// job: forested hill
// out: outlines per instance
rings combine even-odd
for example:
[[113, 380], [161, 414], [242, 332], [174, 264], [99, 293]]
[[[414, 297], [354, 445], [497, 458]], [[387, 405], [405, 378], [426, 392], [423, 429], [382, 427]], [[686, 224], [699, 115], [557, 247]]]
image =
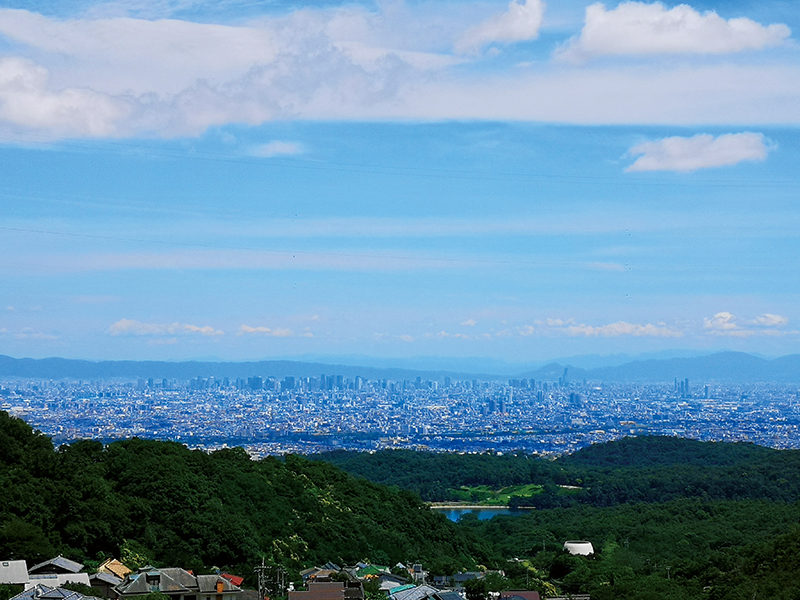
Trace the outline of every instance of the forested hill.
[[319, 458], [332, 463], [351, 473], [383, 484], [399, 486], [413, 491], [430, 501], [469, 500], [477, 485], [495, 488], [533, 484], [541, 486], [538, 492], [524, 497], [510, 496], [511, 505], [551, 508], [579, 505], [606, 506], [636, 502], [663, 502], [681, 498], [700, 498], [725, 500], [764, 499], [792, 502], [800, 500], [800, 451], [770, 449], [746, 443], [714, 443], [668, 437], [642, 436], [588, 447], [553, 461], [524, 455], [468, 455], [420, 453], [388, 450], [372, 454], [341, 452], [322, 454]]
[[177, 443], [135, 439], [108, 444], [84, 440], [55, 450], [49, 438], [0, 411], [0, 557], [34, 562], [60, 554], [85, 562], [104, 556], [124, 556], [130, 561], [205, 570], [214, 565], [248, 575], [263, 555], [294, 570], [331, 560], [347, 564], [366, 559], [382, 564], [423, 560], [433, 565], [443, 557], [463, 568], [494, 562], [490, 547], [427, 508], [416, 495], [352, 477], [332, 465], [289, 455], [284, 462], [271, 457], [255, 462], [239, 447], [209, 454], [188, 449]]
[[[386, 485], [395, 486], [415, 492], [425, 500], [434, 501], [456, 500], [451, 491], [462, 486], [485, 485], [496, 488], [556, 478], [559, 469], [553, 467], [552, 463], [523, 454], [515, 455], [433, 453], [408, 450], [383, 450], [372, 453], [348, 451], [335, 451], [309, 456], [310, 459], [329, 462], [352, 474]], [[567, 483], [565, 477], [558, 480]]]
[[730, 466], [755, 461], [768, 460], [779, 456], [784, 452], [749, 443], [703, 442], [684, 438], [660, 436], [641, 436], [624, 438], [609, 443], [590, 445], [573, 454], [564, 456], [558, 460], [558, 464], [571, 466], [616, 468], [625, 467], [643, 467], [679, 465], [691, 465], [707, 467], [718, 466]]

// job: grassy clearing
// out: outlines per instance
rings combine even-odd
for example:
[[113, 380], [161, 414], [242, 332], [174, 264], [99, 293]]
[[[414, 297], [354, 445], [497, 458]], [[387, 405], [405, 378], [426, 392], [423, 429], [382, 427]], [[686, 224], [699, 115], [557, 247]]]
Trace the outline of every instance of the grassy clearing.
[[505, 487], [498, 490], [494, 490], [485, 485], [475, 486], [461, 486], [456, 492], [460, 501], [474, 503], [479, 505], [492, 506], [504, 506], [508, 504], [512, 496], [530, 497], [541, 492], [543, 487], [537, 484], [528, 484]]

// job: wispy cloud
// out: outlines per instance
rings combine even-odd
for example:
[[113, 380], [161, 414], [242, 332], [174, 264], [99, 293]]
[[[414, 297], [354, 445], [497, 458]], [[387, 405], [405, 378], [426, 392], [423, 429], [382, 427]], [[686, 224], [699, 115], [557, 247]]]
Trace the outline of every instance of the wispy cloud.
[[72, 297], [72, 301], [77, 304], [86, 305], [100, 305], [114, 303], [120, 301], [121, 297], [110, 295], [80, 295]]
[[15, 338], [21, 340], [29, 339], [38, 340], [55, 340], [59, 337], [52, 334], [39, 331], [29, 328], [24, 328], [13, 335]]
[[771, 148], [766, 144], [763, 134], [757, 133], [745, 132], [734, 134], [725, 134], [717, 137], [707, 134], [699, 134], [692, 137], [671, 137], [641, 143], [631, 148], [629, 154], [638, 157], [634, 163], [625, 170], [628, 172], [657, 171], [666, 171], [689, 172], [701, 169], [734, 165], [744, 161], [764, 161]]
[[298, 142], [292, 142], [275, 140], [257, 147], [252, 152], [254, 156], [269, 158], [277, 156], [292, 156], [304, 153], [304, 146]]
[[660, 3], [625, 2], [610, 11], [601, 3], [593, 4], [586, 8], [585, 23], [580, 35], [569, 41], [557, 55], [572, 60], [584, 60], [595, 56], [610, 55], [671, 54], [723, 54], [751, 50], [758, 50], [783, 43], [791, 34], [789, 27], [783, 24], [773, 24], [765, 26], [746, 18], [734, 18], [727, 20], [712, 12], [701, 14], [685, 3], [669, 9]]
[[493, 43], [509, 43], [537, 39], [543, 18], [545, 5], [541, 0], [526, 0], [522, 3], [512, 0], [506, 12], [496, 15], [466, 31], [456, 42], [455, 48], [458, 53], [478, 53], [483, 46]]
[[461, 322], [462, 327], [463, 326], [474, 327], [477, 323], [478, 322], [474, 319], [471, 318]]
[[766, 327], [780, 327], [788, 324], [789, 320], [787, 317], [775, 314], [765, 313], [755, 318], [751, 324]]
[[621, 321], [618, 322], [599, 326], [594, 326], [582, 324], [572, 324], [567, 326], [566, 329], [569, 334], [574, 336], [599, 337], [618, 337], [622, 336], [643, 337], [683, 337], [683, 332], [670, 328], [663, 324], [638, 324]]
[[209, 325], [201, 326], [190, 324], [176, 322], [167, 324], [151, 323], [147, 323], [130, 319], [120, 319], [108, 328], [107, 333], [114, 336], [125, 335], [155, 336], [172, 335], [179, 334], [190, 335], [195, 334], [205, 336], [219, 336], [224, 335], [224, 331], [216, 329]]
[[36, 269], [52, 272], [83, 272], [102, 271], [191, 269], [196, 270], [304, 270], [337, 271], [370, 271], [375, 272], [432, 270], [513, 268], [522, 265], [531, 267], [587, 270], [587, 264], [582, 261], [559, 260], [551, 258], [533, 259], [529, 256], [512, 256], [448, 254], [420, 254], [399, 250], [394, 253], [382, 249], [373, 251], [307, 250], [235, 250], [231, 249], [207, 250], [198, 249], [167, 252], [69, 255], [63, 254], [41, 257]]
[[435, 334], [425, 334], [425, 338], [435, 337], [441, 339], [461, 339], [465, 340], [469, 339], [473, 339], [475, 337], [467, 334], [457, 333], [450, 333], [444, 330], [442, 330]]
[[[263, 326], [257, 326], [255, 327], [242, 324], [239, 329], [237, 335], [259, 335], [271, 337], [291, 337], [295, 335], [295, 333], [292, 329], [286, 328], [271, 328]], [[307, 338], [309, 335], [304, 334]]]
[[148, 346], [170, 346], [178, 344], [178, 338], [174, 337], [169, 338], [155, 338], [148, 341]]

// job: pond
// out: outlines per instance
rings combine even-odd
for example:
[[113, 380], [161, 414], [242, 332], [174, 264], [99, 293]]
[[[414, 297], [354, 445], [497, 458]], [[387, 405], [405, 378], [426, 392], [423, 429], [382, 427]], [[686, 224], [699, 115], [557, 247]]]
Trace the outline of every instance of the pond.
[[452, 521], [457, 521], [463, 516], [469, 513], [475, 513], [480, 520], [487, 520], [499, 515], [504, 515], [519, 516], [528, 513], [530, 509], [515, 509], [507, 507], [464, 507], [442, 506], [443, 507], [432, 506], [431, 509], [443, 513], [446, 517]]

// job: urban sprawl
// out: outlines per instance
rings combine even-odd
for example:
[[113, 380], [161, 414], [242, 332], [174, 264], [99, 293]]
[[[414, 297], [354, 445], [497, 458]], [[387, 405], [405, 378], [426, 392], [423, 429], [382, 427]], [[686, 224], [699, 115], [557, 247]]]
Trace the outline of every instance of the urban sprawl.
[[389, 448], [465, 452], [506, 452], [516, 450], [544, 455], [569, 453], [587, 445], [639, 434], [676, 435], [702, 440], [747, 441], [776, 448], [799, 448], [800, 396], [796, 386], [777, 384], [719, 384], [676, 379], [664, 384], [615, 384], [570, 380], [567, 369], [557, 381], [514, 379], [505, 382], [470, 380], [371, 380], [333, 375], [306, 378], [253, 376], [245, 379], [196, 378], [190, 381], [144, 378], [132, 381], [57, 381], [13, 379], [0, 380], [0, 406], [53, 438], [57, 443], [80, 439], [112, 440], [134, 437], [178, 440], [194, 448], [212, 449], [235, 445], [244, 447], [254, 456], [294, 453], [306, 454], [339, 449], [367, 451]]

